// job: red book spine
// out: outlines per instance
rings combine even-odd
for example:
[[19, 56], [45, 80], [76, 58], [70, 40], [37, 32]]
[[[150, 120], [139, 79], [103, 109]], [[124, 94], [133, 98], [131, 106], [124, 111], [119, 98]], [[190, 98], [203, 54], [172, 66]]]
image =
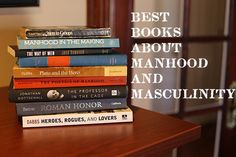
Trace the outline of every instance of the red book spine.
[[14, 79], [14, 84], [13, 82], [14, 88], [15, 89], [19, 89], [38, 88], [44, 88], [63, 87], [70, 87], [89, 86], [102, 86], [121, 85], [126, 85], [127, 81], [127, 77], [125, 76], [101, 76], [99, 77], [80, 77], [62, 78], [64, 77], [56, 78], [24, 78]]

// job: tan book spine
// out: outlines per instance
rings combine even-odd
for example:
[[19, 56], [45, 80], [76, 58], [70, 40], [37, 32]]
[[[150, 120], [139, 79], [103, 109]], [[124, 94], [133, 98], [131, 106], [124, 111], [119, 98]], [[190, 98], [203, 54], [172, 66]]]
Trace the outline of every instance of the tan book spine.
[[26, 116], [22, 116], [22, 124], [23, 128], [40, 127], [64, 126], [75, 125], [82, 125], [95, 124], [116, 123], [133, 122], [133, 114], [132, 109], [128, 108], [126, 109], [119, 109], [107, 111], [95, 112], [88, 112], [76, 113], [58, 114], [46, 115]]
[[17, 57], [15, 55], [15, 50], [10, 46], [8, 46], [7, 50], [9, 54], [13, 56], [13, 57]]
[[16, 78], [33, 78], [52, 77], [76, 77], [95, 76], [127, 76], [127, 66], [102, 66], [74, 67], [57, 67], [37, 68], [20, 68], [19, 66], [15, 65], [13, 68], [13, 77]]

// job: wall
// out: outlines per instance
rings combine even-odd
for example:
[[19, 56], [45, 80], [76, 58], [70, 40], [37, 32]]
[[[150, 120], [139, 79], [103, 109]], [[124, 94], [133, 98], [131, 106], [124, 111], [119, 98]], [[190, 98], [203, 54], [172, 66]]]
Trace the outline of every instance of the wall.
[[72, 0], [68, 1], [64, 0], [40, 0], [40, 7], [33, 7], [11, 8], [0, 8], [0, 19], [1, 23], [0, 28], [0, 86], [8, 86], [12, 75], [12, 66], [14, 65], [15, 59], [7, 53], [7, 45], [16, 44], [16, 36], [18, 33], [19, 27], [28, 25], [27, 26], [60, 25], [86, 25], [86, 0]]

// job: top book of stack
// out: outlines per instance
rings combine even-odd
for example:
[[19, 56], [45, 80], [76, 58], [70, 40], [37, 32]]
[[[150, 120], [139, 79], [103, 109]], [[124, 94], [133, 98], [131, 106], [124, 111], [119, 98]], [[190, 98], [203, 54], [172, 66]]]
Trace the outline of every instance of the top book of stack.
[[45, 27], [22, 27], [20, 31], [20, 36], [17, 37], [18, 49], [66, 49], [70, 48], [74, 49], [79, 48], [117, 48], [120, 46], [119, 43], [119, 39], [115, 38], [111, 38], [111, 29], [109, 28], [94, 28], [75, 26], [67, 26], [69, 27], [63, 26], [58, 27], [54, 26], [47, 26]]
[[111, 37], [111, 29], [109, 28], [101, 28], [78, 26], [50, 26], [38, 27], [34, 27], [30, 26], [32, 27], [21, 27], [20, 32], [20, 37], [23, 39], [27, 39], [50, 38], [107, 38]]

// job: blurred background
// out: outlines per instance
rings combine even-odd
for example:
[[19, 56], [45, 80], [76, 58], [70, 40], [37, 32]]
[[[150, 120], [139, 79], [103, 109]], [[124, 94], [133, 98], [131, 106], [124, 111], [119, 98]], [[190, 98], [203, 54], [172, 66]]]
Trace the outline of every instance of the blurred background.
[[[145, 89], [186, 88], [190, 89], [197, 88], [236, 88], [234, 81], [236, 81], [236, 41], [235, 43], [236, 36], [235, 32], [236, 28], [235, 22], [236, 16], [234, 6], [234, 0], [127, 0], [72, 0], [68, 1], [64, 0], [57, 0], [55, 5], [55, 0], [49, 0], [45, 1], [40, 1], [39, 6], [29, 7], [0, 7], [0, 86], [5, 87], [9, 85], [15, 60], [7, 52], [7, 45], [12, 45], [16, 44], [16, 36], [21, 26], [80, 25], [84, 25], [106, 27], [111, 27], [113, 31], [113, 36], [119, 37], [121, 41], [121, 47], [119, 50], [131, 57], [140, 57], [140, 53], [133, 56], [130, 52], [133, 43], [141, 43], [146, 42], [151, 43], [174, 42], [178, 42], [183, 44], [183, 48], [180, 54], [169, 53], [167, 54], [158, 53], [158, 54], [151, 53], [142, 57], [150, 58], [161, 57], [207, 58], [209, 62], [208, 68], [202, 69], [149, 69], [153, 73], [158, 72], [164, 76], [164, 81], [160, 84], [145, 84]], [[153, 100], [131, 100], [130, 104], [146, 109], [171, 115], [179, 118], [197, 123], [203, 125], [201, 139], [162, 155], [164, 156], [195, 157], [236, 157], [235, 147], [236, 139], [236, 108], [234, 102], [226, 99], [222, 100], [192, 100], [157, 99]], [[131, 27], [147, 27], [152, 28], [161, 26], [181, 27], [182, 32], [182, 36], [177, 38], [131, 38]], [[171, 15], [167, 23], [131, 23], [131, 11], [140, 11], [153, 12], [168, 11]], [[143, 72], [147, 73], [147, 69], [129, 69], [129, 80], [133, 74]], [[139, 88], [144, 85], [132, 84], [128, 84], [134, 88]]]

